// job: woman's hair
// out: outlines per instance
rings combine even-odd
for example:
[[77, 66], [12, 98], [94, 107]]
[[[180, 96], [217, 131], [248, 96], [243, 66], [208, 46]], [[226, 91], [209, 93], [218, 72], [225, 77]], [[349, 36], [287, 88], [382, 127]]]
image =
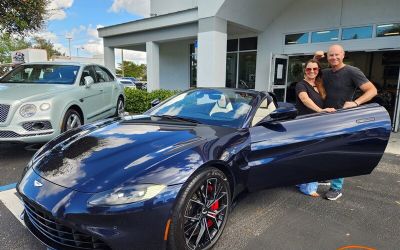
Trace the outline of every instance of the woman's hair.
[[318, 65], [319, 70], [315, 80], [315, 84], [317, 88], [319, 93], [324, 101], [326, 97], [326, 92], [324, 86], [323, 87], [322, 75], [322, 71], [321, 66], [318, 60], [314, 59], [311, 59], [307, 61], [304, 67], [304, 71], [309, 63], [314, 63]]

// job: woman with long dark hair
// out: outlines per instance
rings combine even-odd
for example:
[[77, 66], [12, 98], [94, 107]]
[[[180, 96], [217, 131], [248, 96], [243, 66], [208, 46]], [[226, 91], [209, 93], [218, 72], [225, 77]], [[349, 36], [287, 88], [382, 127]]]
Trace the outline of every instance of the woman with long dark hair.
[[[298, 110], [298, 115], [302, 115], [309, 114], [317, 112], [332, 112], [337, 111], [333, 108], [324, 108], [324, 100], [326, 96], [325, 90], [323, 86], [322, 77], [322, 73], [321, 69], [320, 64], [317, 60], [311, 59], [305, 65], [304, 72], [304, 79], [296, 84], [296, 107]], [[318, 184], [317, 182], [308, 183], [299, 185], [300, 191], [308, 195], [315, 197], [320, 196], [317, 192]]]

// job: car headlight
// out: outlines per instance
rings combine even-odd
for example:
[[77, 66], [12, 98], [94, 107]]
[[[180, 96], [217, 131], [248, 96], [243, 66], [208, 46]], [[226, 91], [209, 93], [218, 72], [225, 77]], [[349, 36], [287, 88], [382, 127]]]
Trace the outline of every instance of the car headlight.
[[42, 103], [40, 106], [40, 110], [45, 111], [49, 110], [51, 106], [49, 103]]
[[107, 191], [95, 194], [88, 201], [88, 205], [93, 206], [108, 206], [119, 205], [137, 202], [144, 201], [153, 198], [163, 190], [165, 189], [166, 185], [146, 184], [137, 185], [126, 187], [122, 187]]
[[31, 116], [35, 115], [35, 114], [37, 110], [36, 106], [32, 104], [25, 104], [27, 105], [23, 105], [20, 109], [20, 115], [25, 118], [31, 117]]

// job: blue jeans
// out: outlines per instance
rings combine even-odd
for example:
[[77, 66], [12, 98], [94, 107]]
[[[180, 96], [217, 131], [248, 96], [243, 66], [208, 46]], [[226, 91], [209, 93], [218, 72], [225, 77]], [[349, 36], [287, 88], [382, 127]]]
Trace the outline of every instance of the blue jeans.
[[342, 190], [344, 179], [345, 178], [337, 178], [339, 179], [335, 179], [331, 180], [331, 189], [333, 189], [338, 191]]
[[298, 186], [300, 191], [305, 194], [310, 195], [312, 193], [316, 192], [318, 187], [318, 182], [311, 182], [309, 183], [308, 183], [297, 185]]

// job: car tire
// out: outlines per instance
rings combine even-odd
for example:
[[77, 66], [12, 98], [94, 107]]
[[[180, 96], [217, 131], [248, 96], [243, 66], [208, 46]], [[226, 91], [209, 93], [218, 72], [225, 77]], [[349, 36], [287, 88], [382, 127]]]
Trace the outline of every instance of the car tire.
[[63, 121], [62, 120], [61, 132], [65, 132], [71, 129], [76, 128], [82, 125], [83, 125], [83, 120], [80, 114], [74, 109], [69, 109], [64, 116]]
[[121, 116], [124, 112], [124, 107], [125, 109], [124, 102], [124, 101], [122, 97], [119, 97], [117, 102], [116, 109], [114, 116], [116, 117]]
[[226, 224], [228, 218], [231, 201], [231, 194], [229, 182], [223, 172], [216, 168], [212, 167], [208, 167], [201, 170], [187, 181], [178, 197], [172, 213], [171, 221], [168, 239], [168, 249], [174, 250], [187, 249], [210, 249], [219, 239]]

